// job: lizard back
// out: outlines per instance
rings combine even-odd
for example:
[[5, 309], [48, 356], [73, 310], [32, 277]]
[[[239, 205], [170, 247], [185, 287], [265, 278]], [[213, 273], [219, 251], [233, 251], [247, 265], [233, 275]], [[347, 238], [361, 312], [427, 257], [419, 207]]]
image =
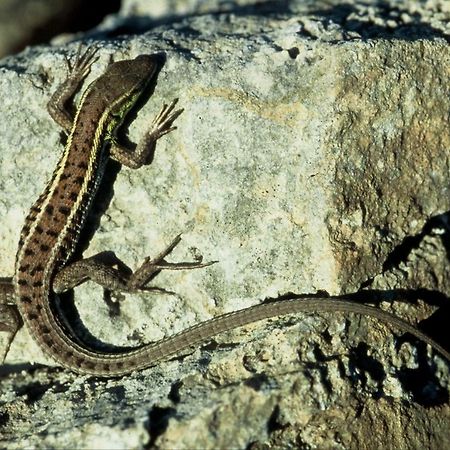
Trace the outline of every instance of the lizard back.
[[78, 345], [72, 338], [50, 306], [52, 294], [51, 281], [55, 273], [67, 264], [76, 246], [88, 212], [100, 182], [109, 156], [108, 146], [128, 110], [132, 106], [155, 71], [155, 62], [150, 56], [142, 55], [135, 59], [117, 62], [108, 67], [105, 74], [93, 81], [82, 96], [67, 143], [47, 186], [31, 208], [21, 232], [13, 281], [19, 310], [32, 335], [44, 352], [63, 365], [78, 366], [82, 357], [77, 350], [85, 356], [98, 354]]

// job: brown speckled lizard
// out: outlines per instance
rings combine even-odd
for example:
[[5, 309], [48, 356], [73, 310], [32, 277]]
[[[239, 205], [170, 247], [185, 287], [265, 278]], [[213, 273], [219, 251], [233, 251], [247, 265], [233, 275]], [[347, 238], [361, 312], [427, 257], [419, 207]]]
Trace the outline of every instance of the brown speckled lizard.
[[111, 64], [84, 92], [74, 117], [66, 110], [66, 104], [74, 95], [96, 59], [94, 48], [88, 48], [83, 55], [79, 53], [68, 78], [53, 95], [48, 108], [52, 118], [68, 132], [67, 144], [50, 181], [29, 212], [21, 233], [14, 278], [1, 280], [0, 330], [9, 332], [12, 339], [22, 320], [41, 349], [60, 365], [78, 373], [109, 377], [122, 375], [145, 368], [210, 338], [215, 334], [266, 318], [290, 313], [327, 311], [334, 312], [348, 312], [369, 315], [389, 323], [425, 341], [450, 360], [450, 353], [410, 324], [380, 309], [341, 298], [292, 298], [263, 304], [220, 316], [199, 324], [168, 338], [136, 348], [111, 351], [97, 350], [84, 343], [58, 315], [52, 305], [55, 296], [90, 279], [109, 290], [119, 292], [134, 292], [143, 290], [151, 277], [159, 270], [203, 267], [212, 263], [191, 263], [169, 264], [163, 259], [179, 241], [179, 237], [161, 254], [153, 260], [148, 259], [131, 275], [123, 273], [95, 256], [80, 260], [73, 260], [73, 254], [89, 209], [103, 174], [106, 162], [110, 157], [131, 168], [139, 168], [145, 163], [157, 140], [174, 129], [171, 124], [183, 110], [175, 110], [175, 100], [169, 106], [164, 105], [143, 140], [133, 152], [121, 147], [116, 137], [117, 129], [154, 74], [157, 66], [154, 57], [145, 55]]

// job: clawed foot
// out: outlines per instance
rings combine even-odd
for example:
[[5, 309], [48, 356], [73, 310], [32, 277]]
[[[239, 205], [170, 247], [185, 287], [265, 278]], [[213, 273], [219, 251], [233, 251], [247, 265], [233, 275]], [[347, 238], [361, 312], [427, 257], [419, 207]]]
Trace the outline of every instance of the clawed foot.
[[81, 43], [78, 48], [74, 63], [72, 63], [67, 57], [66, 59], [69, 71], [69, 76], [77, 80], [83, 80], [89, 73], [92, 65], [99, 59], [97, 54], [98, 48], [94, 46], [90, 46], [81, 54]]
[[154, 150], [156, 142], [159, 138], [176, 129], [173, 125], [174, 120], [183, 112], [183, 109], [174, 110], [178, 99], [174, 99], [169, 105], [164, 104], [162, 108], [153, 121], [150, 129], [139, 143], [134, 151], [130, 151], [121, 145], [112, 137], [113, 143], [111, 150], [111, 157], [126, 166], [135, 169], [139, 169], [143, 164], [148, 164], [150, 157]]
[[178, 127], [172, 126], [173, 123], [176, 119], [185, 109], [181, 108], [176, 110], [174, 109], [179, 99], [175, 99], [168, 105], [164, 103], [160, 111], [154, 119], [151, 127], [149, 131], [149, 134], [155, 141], [166, 134], [176, 129]]
[[[162, 270], [178, 270], [203, 268], [218, 262], [212, 261], [204, 263], [200, 261], [194, 262], [168, 263], [165, 259], [172, 251], [181, 240], [181, 235], [177, 235], [173, 241], [159, 254], [153, 258], [147, 257], [139, 268], [133, 273], [126, 274], [122, 271], [122, 279], [127, 281], [118, 289], [110, 289], [106, 288], [104, 300], [107, 304], [111, 316], [116, 316], [120, 315], [120, 303], [126, 298], [122, 293], [151, 292], [179, 297], [178, 293], [166, 289], [153, 286], [145, 286]], [[105, 271], [101, 279], [105, 280]]]
[[154, 258], [147, 257], [142, 264], [131, 276], [128, 282], [128, 286], [131, 291], [138, 290], [153, 290], [155, 289], [144, 286], [158, 273], [162, 270], [188, 270], [206, 267], [217, 262], [218, 261], [212, 261], [204, 263], [200, 261], [198, 262], [192, 262], [170, 263], [164, 260], [165, 257], [172, 252], [172, 251], [181, 240], [181, 235], [177, 235], [175, 239], [170, 243], [168, 247]]
[[47, 106], [48, 111], [53, 119], [58, 124], [69, 134], [74, 120], [74, 115], [72, 110], [66, 106], [74, 96], [83, 81], [89, 73], [92, 65], [98, 58], [97, 53], [97, 47], [91, 46], [86, 49], [82, 54], [81, 50], [82, 46], [80, 44], [73, 64], [66, 56], [66, 62], [68, 67], [69, 73], [66, 79], [56, 90], [52, 96]]

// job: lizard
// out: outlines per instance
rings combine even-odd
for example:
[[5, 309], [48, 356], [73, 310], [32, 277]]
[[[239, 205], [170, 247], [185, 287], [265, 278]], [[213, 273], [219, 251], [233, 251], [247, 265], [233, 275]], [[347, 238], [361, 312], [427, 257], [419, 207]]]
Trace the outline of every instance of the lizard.
[[67, 143], [48, 184], [28, 213], [20, 236], [13, 279], [5, 278], [0, 280], [0, 314], [4, 317], [0, 322], [0, 331], [7, 331], [11, 334], [10, 343], [22, 321], [43, 352], [62, 366], [76, 373], [104, 377], [119, 377], [154, 365], [188, 348], [206, 341], [218, 333], [226, 331], [257, 321], [277, 316], [296, 313], [333, 312], [353, 313], [370, 316], [392, 325], [426, 342], [450, 361], [450, 353], [440, 345], [411, 324], [381, 309], [343, 297], [297, 296], [261, 304], [222, 315], [200, 323], [170, 337], [134, 348], [115, 349], [110, 351], [96, 349], [83, 342], [63, 319], [59, 317], [53, 305], [55, 296], [73, 288], [89, 279], [114, 292], [136, 292], [146, 290], [146, 285], [155, 274], [164, 269], [190, 269], [208, 266], [215, 262], [167, 263], [164, 259], [180, 241], [180, 235], [154, 259], [147, 257], [139, 268], [131, 274], [123, 274], [112, 264], [101, 260], [97, 255], [84, 259], [74, 260], [73, 255], [108, 159], [112, 158], [133, 169], [138, 169], [146, 162], [158, 139], [175, 129], [173, 123], [183, 110], [175, 109], [176, 99], [168, 105], [164, 105], [140, 143], [131, 151], [118, 143], [118, 131], [128, 113], [145, 90], [157, 69], [156, 58], [151, 55], [139, 55], [135, 59], [118, 61], [109, 65], [103, 74], [91, 83], [82, 95], [74, 116], [66, 107], [90, 71], [92, 64], [97, 60], [95, 47], [89, 47], [83, 54], [80, 47], [73, 65], [69, 63], [69, 75], [52, 96], [48, 105], [49, 114], [68, 134]]

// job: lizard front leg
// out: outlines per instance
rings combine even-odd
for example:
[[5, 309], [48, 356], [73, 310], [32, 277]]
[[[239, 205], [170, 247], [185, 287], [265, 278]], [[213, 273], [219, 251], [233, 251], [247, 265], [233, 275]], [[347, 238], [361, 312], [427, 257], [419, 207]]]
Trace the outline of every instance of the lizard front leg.
[[73, 98], [83, 81], [89, 73], [92, 65], [98, 59], [96, 47], [89, 47], [81, 54], [81, 44], [78, 49], [74, 64], [67, 59], [67, 63], [69, 71], [68, 77], [56, 90], [48, 102], [47, 109], [53, 120], [58, 123], [68, 135], [73, 125], [74, 117], [73, 112], [68, 109], [68, 104]]
[[151, 126], [134, 150], [128, 149], [127, 147], [120, 145], [115, 136], [109, 137], [112, 142], [111, 151], [111, 157], [122, 164], [133, 169], [137, 169], [148, 162], [149, 156], [153, 151], [157, 140], [177, 128], [172, 126], [174, 121], [183, 111], [183, 109], [175, 110], [175, 106], [179, 99], [175, 99], [168, 105], [164, 104], [159, 112], [152, 122]]

